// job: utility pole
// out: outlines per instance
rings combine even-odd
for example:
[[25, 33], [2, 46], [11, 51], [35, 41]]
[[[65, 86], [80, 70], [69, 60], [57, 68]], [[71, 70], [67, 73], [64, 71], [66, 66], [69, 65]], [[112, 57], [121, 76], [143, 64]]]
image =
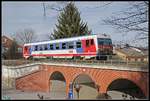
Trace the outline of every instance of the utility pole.
[[44, 11], [43, 16], [46, 17], [46, 10], [45, 3], [43, 3], [43, 9]]

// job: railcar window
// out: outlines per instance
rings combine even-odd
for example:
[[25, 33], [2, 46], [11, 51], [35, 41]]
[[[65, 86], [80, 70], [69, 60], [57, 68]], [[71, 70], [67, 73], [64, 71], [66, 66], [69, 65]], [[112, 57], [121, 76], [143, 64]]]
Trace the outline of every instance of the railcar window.
[[86, 47], [89, 47], [90, 45], [89, 40], [86, 40]]
[[106, 39], [98, 38], [98, 44], [101, 45], [111, 45], [112, 43], [111, 39]]
[[59, 43], [56, 43], [56, 49], [59, 49]]
[[94, 43], [94, 40], [92, 38], [91, 40], [91, 45], [95, 44]]
[[102, 41], [99, 42], [100, 45], [104, 45], [104, 42]]
[[27, 47], [25, 47], [25, 51], [27, 51]]
[[62, 49], [66, 49], [66, 43], [62, 43]]
[[109, 45], [109, 40], [106, 39], [105, 42], [106, 45]]
[[40, 49], [41, 52], [43, 49], [41, 44]]
[[98, 38], [98, 43], [99, 45], [103, 45], [104, 44], [104, 40], [102, 38]]
[[46, 51], [48, 49], [46, 44], [44, 48]]
[[68, 48], [71, 49], [75, 48], [74, 47], [73, 42], [69, 42], [68, 44]]
[[53, 44], [50, 44], [50, 49], [53, 50]]
[[76, 44], [77, 48], [81, 48], [81, 42], [76, 42]]
[[35, 46], [35, 51], [38, 51], [38, 46]]
[[112, 43], [111, 39], [109, 39], [107, 40], [109, 45], [113, 44]]

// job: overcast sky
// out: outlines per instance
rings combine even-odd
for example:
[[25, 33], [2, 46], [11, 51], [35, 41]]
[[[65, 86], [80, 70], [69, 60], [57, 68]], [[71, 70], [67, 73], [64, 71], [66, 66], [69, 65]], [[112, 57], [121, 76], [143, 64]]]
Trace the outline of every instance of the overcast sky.
[[[2, 34], [9, 36], [15, 33], [20, 30], [27, 28], [32, 28], [35, 32], [38, 37], [37, 40], [40, 41], [45, 40], [49, 40], [47, 36], [47, 35], [51, 33], [55, 27], [55, 25], [57, 22], [57, 18], [59, 14], [59, 12], [51, 9], [46, 8], [46, 19], [43, 15], [43, 8], [42, 3], [44, 2], [2, 2]], [[104, 5], [110, 2], [83, 2], [79, 1], [81, 2], [75, 2], [75, 4], [81, 14], [81, 19], [88, 24], [89, 28], [92, 29], [92, 33], [94, 34], [105, 33], [111, 35], [113, 42], [117, 41], [121, 41], [128, 42], [132, 44], [140, 44], [138, 43], [134, 43], [133, 40], [133, 39], [135, 35], [134, 33], [128, 33], [127, 35], [123, 35], [119, 33], [115, 32], [117, 31], [110, 26], [109, 26], [102, 24], [102, 20], [103, 20], [108, 17], [109, 17], [113, 14], [125, 9], [129, 6], [129, 2], [114, 2], [111, 4], [106, 6]], [[63, 5], [63, 3], [55, 2], [45, 2], [46, 6], [51, 4], [56, 5], [56, 4], [62, 7]], [[145, 43], [142, 43], [140, 42], [141, 45], [145, 45]]]

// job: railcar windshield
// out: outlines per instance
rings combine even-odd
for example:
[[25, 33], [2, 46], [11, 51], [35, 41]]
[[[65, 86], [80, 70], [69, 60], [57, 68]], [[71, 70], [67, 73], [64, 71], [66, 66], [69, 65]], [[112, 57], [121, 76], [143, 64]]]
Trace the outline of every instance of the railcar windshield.
[[98, 45], [112, 45], [112, 43], [111, 39], [98, 38]]

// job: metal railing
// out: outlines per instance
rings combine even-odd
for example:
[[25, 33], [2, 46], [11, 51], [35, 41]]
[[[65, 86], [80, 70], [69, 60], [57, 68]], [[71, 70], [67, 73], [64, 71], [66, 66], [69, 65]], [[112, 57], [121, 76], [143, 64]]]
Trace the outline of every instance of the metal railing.
[[119, 66], [117, 65], [122, 66], [137, 67], [148, 67], [148, 62], [132, 61], [115, 60], [106, 60], [108, 61], [100, 60], [85, 60], [69, 59], [62, 59], [57, 58], [53, 59], [44, 59], [34, 60], [36, 59], [30, 60], [2, 60], [2, 65], [11, 66], [15, 66], [34, 63], [39, 63], [43, 62], [48, 63], [52, 62], [53, 63], [59, 63], [74, 64], [72, 63], [77, 64], [81, 64], [96, 65], [110, 65]]

